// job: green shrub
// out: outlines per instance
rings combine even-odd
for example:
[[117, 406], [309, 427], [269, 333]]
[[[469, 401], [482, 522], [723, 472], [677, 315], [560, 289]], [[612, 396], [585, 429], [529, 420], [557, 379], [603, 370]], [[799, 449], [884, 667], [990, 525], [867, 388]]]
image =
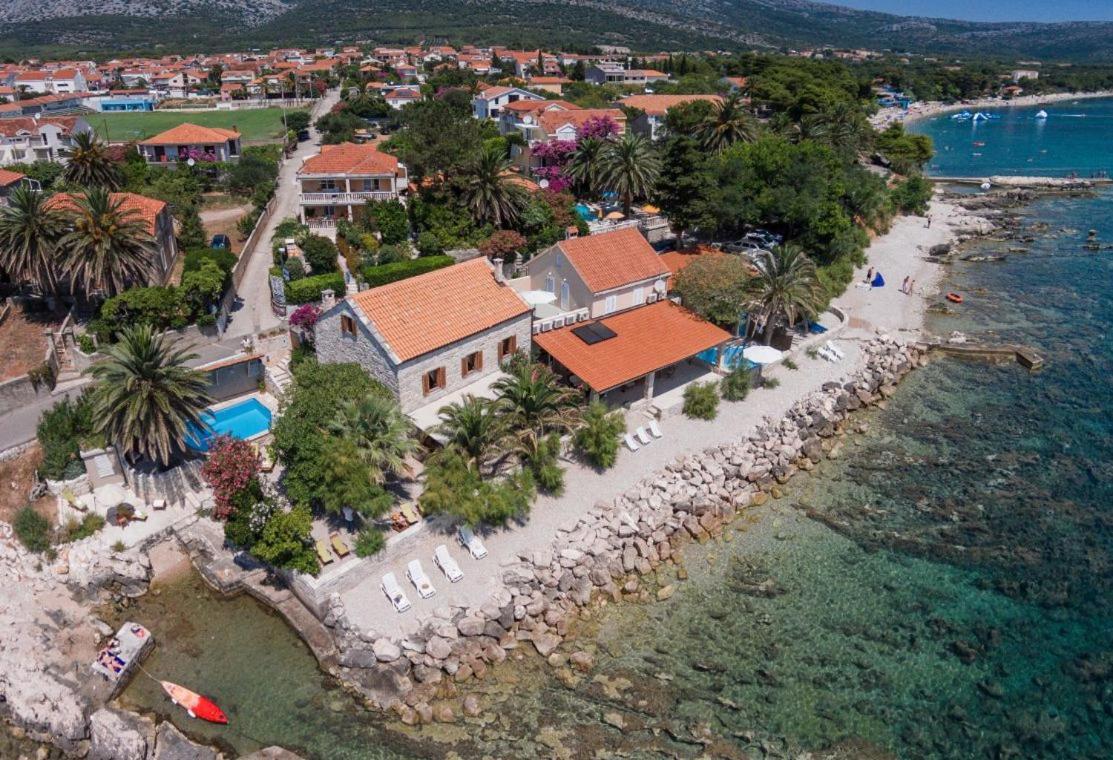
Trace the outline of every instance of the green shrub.
[[287, 260], [285, 265], [286, 271], [289, 276], [290, 281], [295, 281], [306, 277], [306, 271], [304, 263], [300, 257], [292, 257]]
[[338, 271], [312, 276], [286, 283], [285, 290], [287, 303], [296, 304], [310, 303], [320, 299], [322, 290], [331, 289], [339, 296], [343, 296], [345, 289], [344, 275]]
[[321, 275], [336, 271], [339, 267], [338, 262], [339, 251], [334, 243], [326, 237], [314, 235], [309, 235], [301, 245], [306, 262], [314, 274]]
[[362, 557], [369, 557], [378, 553], [385, 547], [386, 539], [382, 531], [372, 525], [368, 524], [361, 530], [356, 539], [354, 549], [357, 556]]
[[417, 248], [421, 257], [439, 256], [444, 254], [444, 247], [438, 236], [434, 233], [428, 230], [418, 234]]
[[431, 256], [376, 266], [366, 267], [361, 272], [364, 281], [371, 287], [376, 287], [453, 265], [455, 261], [451, 256]]
[[719, 397], [715, 382], [710, 381], [703, 383], [692, 383], [684, 390], [682, 411], [687, 416], [694, 419], [713, 420], [717, 415]]
[[85, 333], [78, 335], [77, 340], [79, 349], [86, 354], [92, 354], [96, 352], [97, 348], [95, 341], [91, 335]]
[[50, 545], [50, 525], [46, 518], [41, 515], [29, 505], [21, 509], [16, 515], [13, 527], [15, 534], [28, 550], [41, 553], [47, 550]]
[[722, 398], [732, 402], [743, 401], [747, 396], [751, 386], [752, 378], [750, 369], [745, 364], [740, 364], [720, 381], [720, 391]]
[[185, 300], [183, 290], [175, 287], [154, 286], [128, 289], [102, 303], [98, 317], [89, 324], [102, 344], [112, 342], [119, 331], [128, 326], [146, 323], [156, 330], [179, 329], [186, 327], [193, 316], [190, 306]]
[[619, 447], [619, 439], [626, 430], [625, 420], [621, 412], [611, 412], [605, 404], [596, 400], [588, 406], [584, 413], [582, 426], [577, 429], [573, 437], [573, 447], [579, 455], [594, 466], [603, 470], [608, 469], [615, 464]]
[[384, 244], [398, 244], [404, 242], [409, 236], [409, 221], [406, 208], [402, 203], [396, 200], [388, 200], [365, 205], [366, 218], [380, 234]]
[[890, 196], [895, 208], [902, 213], [922, 215], [927, 212], [928, 204], [931, 199], [933, 190], [931, 182], [919, 175], [910, 177], [896, 185], [892, 190]]
[[89, 513], [83, 516], [81, 521], [71, 518], [67, 523], [64, 530], [64, 542], [71, 542], [81, 540], [93, 535], [105, 526], [105, 519], [99, 515], [94, 513]]
[[229, 278], [238, 258], [233, 252], [227, 249], [195, 248], [186, 252], [183, 261], [183, 273], [200, 270], [206, 262], [214, 262]]
[[798, 366], [795, 361], [790, 358], [785, 358], [781, 363], [784, 367], [790, 370], [798, 370]]
[[92, 404], [88, 393], [83, 393], [76, 401], [66, 398], [42, 414], [37, 429], [37, 437], [43, 452], [43, 460], [39, 467], [42, 477], [53, 480], [71, 479], [85, 473], [85, 468], [79, 453], [83, 440], [90, 437], [94, 431]]
[[768, 378], [763, 378], [762, 387], [769, 389], [775, 389], [780, 385], [780, 381], [776, 378], [770, 377], [766, 377]]

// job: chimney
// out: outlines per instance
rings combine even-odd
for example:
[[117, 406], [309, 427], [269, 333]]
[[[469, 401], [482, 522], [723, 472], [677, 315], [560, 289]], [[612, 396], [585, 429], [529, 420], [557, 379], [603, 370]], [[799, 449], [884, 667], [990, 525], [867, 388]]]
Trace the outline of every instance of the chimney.
[[321, 293], [321, 305], [322, 311], [326, 311], [334, 306], [336, 301], [334, 289], [324, 289]]
[[503, 258], [493, 258], [491, 262], [494, 270], [494, 275], [496, 282], [500, 283], [500, 284], [505, 282], [505, 275], [503, 265]]

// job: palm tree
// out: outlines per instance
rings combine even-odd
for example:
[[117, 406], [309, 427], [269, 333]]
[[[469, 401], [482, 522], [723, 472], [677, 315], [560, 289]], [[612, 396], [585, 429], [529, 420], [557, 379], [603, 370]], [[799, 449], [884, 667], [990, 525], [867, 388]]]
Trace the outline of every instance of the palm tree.
[[607, 141], [597, 138], [585, 138], [579, 142], [571, 157], [568, 167], [568, 174], [577, 184], [582, 194], [588, 196], [594, 196], [600, 191], [601, 187], [600, 175], [603, 156], [608, 145]]
[[749, 282], [747, 306], [751, 315], [764, 322], [763, 341], [768, 344], [778, 320], [783, 317], [790, 327], [803, 317], [814, 317], [823, 300], [823, 291], [814, 262], [798, 247], [789, 245], [775, 247], [770, 251], [761, 251], [752, 259], [757, 273]]
[[75, 207], [72, 213], [71, 228], [61, 239], [59, 245], [65, 257], [65, 271], [89, 293], [99, 289], [106, 291], [110, 296], [126, 288], [129, 284], [146, 281], [156, 254], [155, 240], [147, 231], [146, 224], [138, 212], [122, 209], [122, 199], [114, 199], [108, 191], [102, 188], [92, 188], [82, 196], [75, 197]]
[[477, 469], [492, 455], [499, 452], [506, 437], [506, 424], [497, 407], [491, 400], [466, 394], [461, 402], [452, 403], [440, 409], [439, 414], [441, 421], [437, 428], [438, 433], [446, 439], [446, 444], [459, 448]]
[[199, 356], [185, 348], [174, 348], [165, 334], [156, 334], [148, 324], [126, 328], [119, 336], [119, 342], [104, 350], [108, 357], [87, 370], [98, 381], [93, 390], [93, 407], [97, 430], [118, 446], [125, 456], [142, 455], [163, 465], [168, 465], [174, 455], [185, 450], [187, 424], [202, 428], [201, 412], [212, 401], [207, 392], [207, 379], [204, 374], [188, 367], [186, 362]]
[[396, 475], [405, 471], [405, 457], [416, 450], [417, 444], [412, 434], [412, 424], [393, 399], [375, 395], [368, 395], [361, 399], [345, 401], [337, 410], [336, 417], [328, 426], [329, 431], [352, 442], [363, 464], [367, 469], [369, 481], [380, 484], [384, 482], [388, 474]]
[[699, 140], [708, 151], [721, 152], [736, 142], [751, 142], [756, 139], [758, 131], [756, 122], [746, 111], [741, 97], [737, 92], [716, 104], [708, 119], [701, 127], [698, 133]]
[[576, 423], [576, 406], [577, 392], [572, 388], [562, 385], [554, 373], [546, 366], [528, 361], [511, 362], [508, 368], [508, 374], [494, 383], [493, 388], [498, 396], [497, 405], [505, 417], [509, 428], [522, 444], [542, 438], [551, 432], [560, 432], [571, 429]]
[[852, 155], [868, 148], [871, 131], [857, 104], [846, 102], [839, 102], [826, 110], [805, 116], [800, 123], [799, 136], [827, 144], [841, 153]]
[[123, 187], [124, 177], [118, 166], [108, 157], [105, 144], [97, 139], [94, 133], [86, 132], [75, 135], [73, 139], [73, 148], [63, 151], [63, 156], [68, 159], [63, 175], [65, 180], [88, 188], [99, 187], [114, 191]]
[[477, 222], [490, 223], [500, 228], [510, 225], [518, 219], [524, 204], [521, 189], [512, 182], [508, 174], [511, 162], [497, 145], [486, 145], [465, 171], [463, 198]]
[[608, 143], [603, 155], [600, 170], [600, 181], [606, 188], [615, 192], [622, 198], [624, 211], [629, 216], [634, 198], [647, 196], [653, 191], [660, 173], [660, 161], [651, 142], [642, 135], [628, 133], [616, 141]]
[[50, 209], [44, 201], [44, 195], [22, 184], [9, 195], [7, 207], [0, 207], [0, 268], [6, 271], [15, 281], [31, 281], [44, 293], [55, 293], [61, 263], [58, 254], [58, 242], [64, 233], [65, 221], [62, 213]]

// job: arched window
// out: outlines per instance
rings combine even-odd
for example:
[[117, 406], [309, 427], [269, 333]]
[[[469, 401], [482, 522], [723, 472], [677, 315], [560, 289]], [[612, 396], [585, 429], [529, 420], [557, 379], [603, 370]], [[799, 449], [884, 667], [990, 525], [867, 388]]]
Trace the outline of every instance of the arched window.
[[568, 281], [566, 280], [562, 282], [560, 296], [560, 305], [562, 310], [568, 310], [570, 301], [570, 287]]
[[554, 293], [554, 295], [556, 291], [555, 284], [555, 277], [551, 272], [546, 275], [545, 282], [545, 290], [550, 293]]

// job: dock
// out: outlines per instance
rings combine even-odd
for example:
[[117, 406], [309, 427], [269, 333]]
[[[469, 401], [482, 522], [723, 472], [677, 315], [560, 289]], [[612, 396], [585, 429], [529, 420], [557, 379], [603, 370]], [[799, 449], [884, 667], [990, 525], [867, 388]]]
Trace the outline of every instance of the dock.
[[1113, 184], [1113, 178], [1106, 177], [1098, 178], [1079, 177], [1075, 178], [1042, 176], [993, 176], [985, 177], [957, 176], [930, 176], [926, 178], [936, 183], [949, 184], [972, 185], [980, 186], [987, 181], [993, 188], [1004, 189], [1084, 189]]
[[922, 344], [923, 348], [929, 351], [936, 351], [952, 356], [993, 361], [1015, 361], [1023, 367], [1033, 372], [1040, 370], [1044, 365], [1044, 359], [1031, 347], [1008, 344], [997, 345], [965, 343], [929, 342]]

